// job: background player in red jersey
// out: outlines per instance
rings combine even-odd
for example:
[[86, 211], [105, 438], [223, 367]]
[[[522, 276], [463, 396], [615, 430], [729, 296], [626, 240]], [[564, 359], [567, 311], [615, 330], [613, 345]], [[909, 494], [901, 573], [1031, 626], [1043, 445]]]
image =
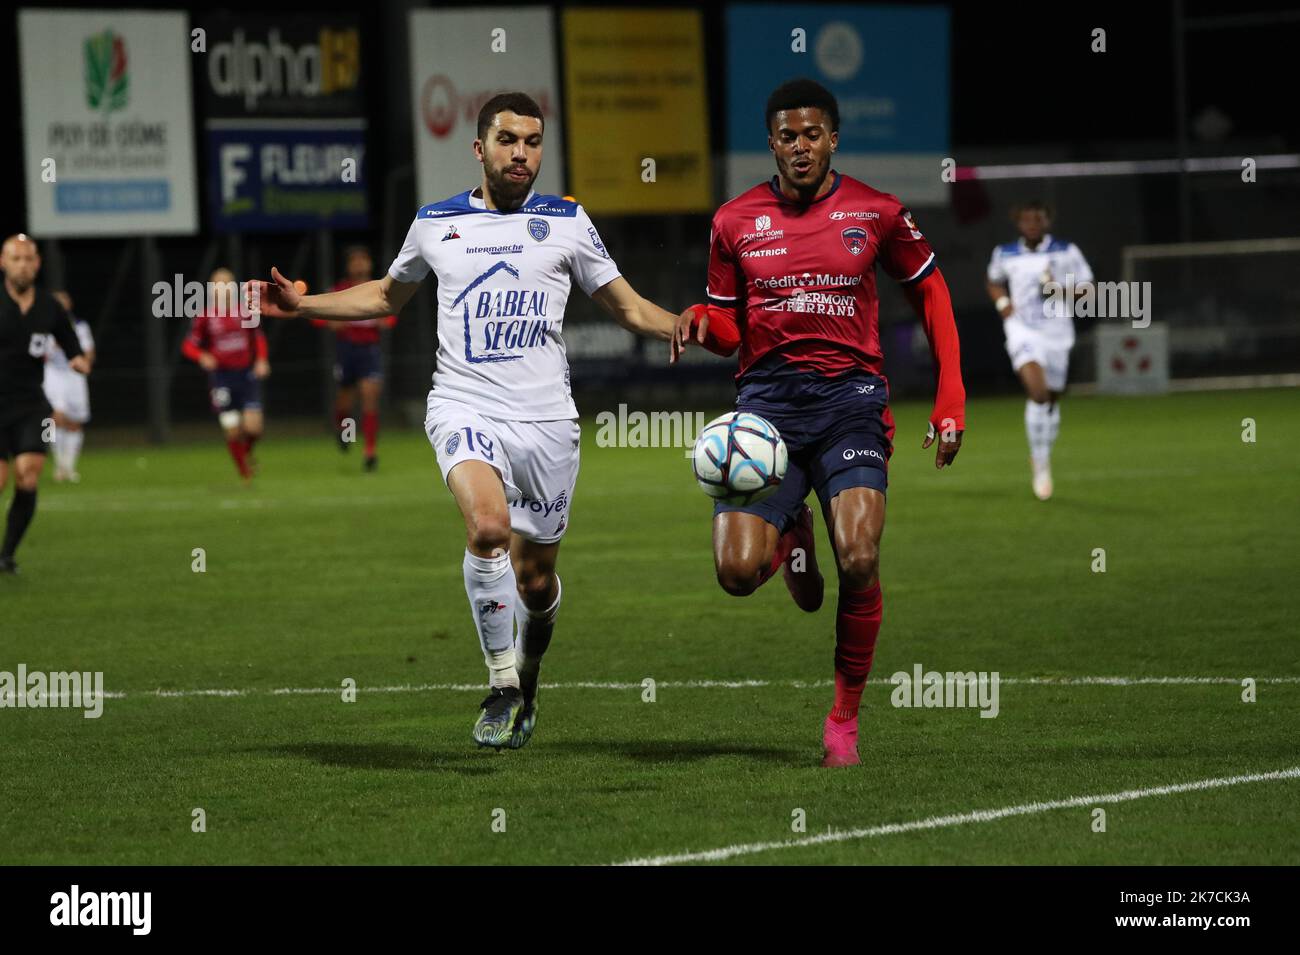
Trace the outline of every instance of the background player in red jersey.
[[[391, 328], [396, 322], [396, 316], [388, 315], [379, 318], [348, 322], [313, 319], [312, 324], [318, 327], [328, 327], [336, 334], [336, 361], [334, 371], [338, 387], [335, 405], [335, 424], [340, 450], [346, 452], [351, 445], [344, 435], [344, 423], [350, 416], [359, 390], [362, 415], [362, 429], [365, 445], [364, 467], [369, 472], [377, 467], [376, 445], [379, 426], [379, 408], [382, 391], [383, 375], [380, 334], [382, 328]], [[359, 245], [350, 247], [344, 252], [345, 277], [333, 287], [332, 291], [341, 291], [373, 280], [373, 260], [368, 248]]]
[[[894, 433], [877, 324], [876, 265], [901, 284], [923, 322], [938, 370], [937, 395], [923, 449], [937, 441], [936, 468], [950, 465], [960, 448], [965, 416], [958, 339], [949, 293], [927, 242], [900, 200], [830, 169], [838, 138], [838, 108], [833, 94], [812, 80], [794, 80], [773, 91], [767, 105], [768, 142], [776, 161], [777, 176], [722, 205], [713, 219], [706, 305], [691, 306], [679, 318], [677, 344], [682, 347], [692, 337], [719, 354], [740, 350], [737, 409], [759, 414], [777, 426], [790, 452], [789, 472], [773, 497], [747, 507], [716, 505], [713, 532], [716, 573], [721, 586], [733, 595], [748, 595], [780, 568], [798, 607], [812, 613], [822, 605], [823, 581], [815, 560], [811, 510], [803, 502], [810, 490], [817, 492], [839, 570], [834, 703], [823, 725], [824, 766], [857, 765], [858, 705], [872, 662], [883, 609], [877, 561], [885, 516], [887, 469]], [[796, 571], [797, 549], [807, 558], [803, 571]]]
[[260, 382], [270, 374], [266, 339], [251, 312], [244, 306], [233, 273], [227, 268], [217, 268], [210, 277], [208, 288], [208, 308], [194, 320], [190, 333], [182, 344], [182, 353], [208, 372], [211, 404], [221, 426], [231, 455], [244, 482], [249, 483], [256, 467], [252, 453], [254, 445], [264, 432]]

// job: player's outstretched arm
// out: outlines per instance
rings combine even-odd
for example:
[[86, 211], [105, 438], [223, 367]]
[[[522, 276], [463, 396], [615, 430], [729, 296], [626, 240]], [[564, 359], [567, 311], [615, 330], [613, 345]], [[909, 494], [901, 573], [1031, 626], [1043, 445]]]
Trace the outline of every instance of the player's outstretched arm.
[[249, 283], [248, 304], [255, 312], [268, 317], [281, 319], [304, 318], [317, 318], [343, 322], [382, 317], [399, 312], [415, 294], [419, 284], [399, 282], [386, 275], [380, 279], [360, 284], [344, 290], [311, 295], [301, 293], [273, 266], [271, 282], [256, 281]]
[[[621, 275], [592, 292], [592, 298], [623, 327], [637, 334], [672, 342], [677, 322], [677, 316], [646, 300], [637, 293]], [[670, 361], [676, 356], [670, 355]]]
[[937, 372], [936, 396], [923, 449], [928, 449], [939, 438], [935, 464], [940, 469], [952, 463], [961, 446], [964, 423], [965, 393], [961, 375], [959, 340], [949, 290], [938, 268], [916, 284], [902, 286], [904, 293], [921, 320], [930, 345]]

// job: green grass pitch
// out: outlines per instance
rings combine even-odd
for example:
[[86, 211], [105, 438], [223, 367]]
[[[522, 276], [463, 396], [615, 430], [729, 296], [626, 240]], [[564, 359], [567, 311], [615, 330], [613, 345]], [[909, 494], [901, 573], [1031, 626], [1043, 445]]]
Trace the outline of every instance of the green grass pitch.
[[[422, 433], [383, 434], [380, 473], [363, 475], [358, 452], [342, 457], [327, 440], [277, 438], [272, 418], [255, 488], [240, 489], [214, 425], [211, 442], [160, 449], [106, 449], [90, 429], [80, 487], [45, 484], [16, 578], [0, 578], [0, 670], [103, 671], [108, 698], [97, 721], [71, 709], [0, 709], [0, 863], [608, 863], [771, 843], [784, 845], [729, 857], [736, 864], [890, 863], [1293, 864], [1300, 862], [1300, 780], [1291, 777], [1107, 803], [1105, 832], [1094, 832], [1091, 804], [810, 842], [813, 837], [946, 816], [1300, 767], [1299, 415], [1294, 391], [1246, 391], [1143, 399], [1067, 398], [1054, 464], [1058, 496], [1046, 505], [1031, 498], [1020, 399], [972, 401], [966, 445], [953, 471], [938, 472], [919, 446], [927, 407], [901, 403], [882, 559], [886, 616], [862, 715], [861, 768], [820, 769], [820, 728], [830, 697], [835, 582], [816, 616], [798, 613], [778, 579], [747, 600], [727, 597], [713, 581], [709, 509], [679, 449], [600, 449], [587, 422], [581, 475], [559, 566], [566, 598], [543, 678], [539, 731], [521, 752], [478, 751], [468, 737], [485, 678], [461, 582], [462, 527]], [[1003, 679], [997, 719], [970, 710], [891, 707], [889, 675], [917, 664], [936, 671], [997, 671]], [[1221, 677], [1218, 682], [1086, 684], [1089, 677]], [[1241, 679], [1258, 679], [1256, 702], [1243, 702]], [[192, 572], [193, 549], [205, 549], [206, 573]], [[1242, 441], [1243, 418], [1255, 419], [1256, 441]], [[1094, 548], [1105, 549], [1106, 572], [1093, 573]], [[207, 832], [192, 832], [193, 810], [204, 810]], [[207, 689], [240, 691], [231, 695], [159, 694]], [[347, 678], [359, 686], [356, 702], [341, 699]], [[643, 701], [644, 679], [656, 680], [655, 702]]]

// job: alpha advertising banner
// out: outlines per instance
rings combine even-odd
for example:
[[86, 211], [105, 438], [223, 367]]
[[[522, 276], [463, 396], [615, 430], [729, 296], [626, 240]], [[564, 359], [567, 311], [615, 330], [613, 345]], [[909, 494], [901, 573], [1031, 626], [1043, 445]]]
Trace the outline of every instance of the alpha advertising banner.
[[949, 189], [941, 178], [942, 160], [949, 155], [949, 12], [943, 7], [921, 7], [733, 4], [727, 8], [728, 133], [727, 190], [731, 197], [775, 174], [775, 164], [766, 143], [763, 115], [767, 97], [781, 83], [800, 76], [815, 79], [836, 95], [842, 123], [834, 167], [881, 190], [896, 194], [911, 208], [946, 203]]
[[19, 10], [19, 41], [25, 157], [28, 229], [36, 238], [192, 234], [198, 230], [190, 78], [190, 37], [186, 15], [180, 12], [52, 11]]
[[698, 11], [573, 8], [563, 12], [563, 29], [571, 191], [589, 211], [609, 214], [707, 212], [713, 205], [702, 18]]
[[206, 147], [206, 189], [213, 228], [221, 232], [291, 231], [316, 228], [366, 228], [369, 223], [368, 192], [367, 125], [363, 115], [361, 38], [358, 16], [344, 13], [303, 15], [212, 14], [202, 20], [206, 46], [200, 71]]
[[473, 156], [477, 114], [484, 103], [497, 93], [517, 90], [530, 94], [541, 108], [545, 122], [543, 161], [535, 188], [540, 193], [561, 194], [564, 181], [564, 133], [559, 124], [559, 90], [554, 51], [553, 18], [549, 8], [492, 7], [480, 10], [448, 9], [411, 11], [410, 18], [410, 62], [418, 194], [422, 204], [437, 201], [480, 184], [481, 168]]

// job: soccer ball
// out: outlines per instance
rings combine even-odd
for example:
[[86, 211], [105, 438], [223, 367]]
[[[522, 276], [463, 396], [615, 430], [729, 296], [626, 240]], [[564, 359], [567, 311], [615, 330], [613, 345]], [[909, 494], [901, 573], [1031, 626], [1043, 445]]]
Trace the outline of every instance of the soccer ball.
[[743, 506], [762, 500], [775, 492], [787, 471], [788, 453], [784, 442], [776, 428], [764, 418], [748, 412], [731, 412], [714, 419], [703, 428], [696, 441], [692, 454], [692, 469], [698, 484], [709, 496], [729, 504]]

